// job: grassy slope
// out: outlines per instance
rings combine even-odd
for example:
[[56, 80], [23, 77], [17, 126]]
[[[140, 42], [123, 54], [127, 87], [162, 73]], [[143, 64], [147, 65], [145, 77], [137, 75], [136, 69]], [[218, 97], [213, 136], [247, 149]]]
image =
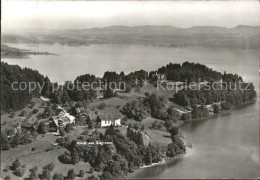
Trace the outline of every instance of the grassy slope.
[[[78, 173], [81, 169], [85, 171], [84, 179], [92, 174], [87, 173], [90, 168], [90, 164], [81, 162], [81, 163], [77, 165], [63, 164], [59, 162], [58, 157], [61, 154], [66, 150], [63, 148], [57, 149], [56, 147], [53, 151], [47, 152], [45, 150], [46, 148], [52, 146], [52, 145], [58, 137], [52, 134], [47, 134], [43, 136], [39, 135], [31, 144], [25, 145], [21, 145], [8, 151], [2, 151], [1, 158], [2, 162], [1, 167], [2, 178], [8, 175], [13, 179], [20, 179], [27, 178], [29, 175], [29, 169], [35, 166], [39, 167], [38, 173], [42, 173], [42, 167], [50, 163], [55, 163], [55, 169], [52, 174], [55, 172], [63, 173], [64, 177], [68, 170], [72, 168]], [[112, 112], [121, 114], [123, 118], [123, 116], [117, 108], [118, 104], [121, 107], [126, 103], [132, 99], [135, 99], [141, 96], [144, 97], [144, 93], [147, 92], [151, 93], [156, 92], [160, 95], [167, 95], [167, 97], [172, 97], [172, 92], [167, 91], [163, 92], [161, 91], [157, 91], [155, 87], [151, 85], [146, 85], [148, 86], [142, 88], [140, 93], [126, 93], [122, 94], [127, 98], [122, 99], [117, 97], [108, 99], [103, 99], [95, 101], [89, 104], [88, 109], [93, 109], [101, 113], [108, 113]], [[145, 129], [142, 133], [145, 145], [148, 145], [148, 143], [158, 143], [164, 145], [170, 144], [170, 139], [166, 131], [162, 131], [150, 130], [151, 125], [156, 119], [159, 123], [161, 120], [149, 117], [139, 124], [145, 124]], [[7, 166], [10, 166], [17, 156], [19, 157], [22, 164], [26, 164], [26, 172], [23, 178], [19, 178], [11, 173], [13, 173], [10, 169], [7, 173], [2, 170]], [[24, 117], [19, 116], [22, 110], [20, 110], [15, 112], [15, 118], [10, 118], [8, 117], [10, 114], [1, 115], [3, 125], [2, 130], [17, 123], [23, 121]], [[69, 135], [74, 139], [85, 131], [85, 127], [77, 126]], [[44, 108], [40, 106], [42, 101], [39, 99], [33, 99], [36, 103], [35, 109], [37, 107], [40, 111], [38, 112], [43, 112]], [[96, 107], [103, 102], [106, 104], [106, 109], [101, 110]], [[123, 126], [124, 127], [119, 127], [120, 130], [125, 136], [127, 127]], [[32, 110], [32, 109], [26, 106], [24, 109], [28, 115]], [[105, 133], [105, 128], [98, 128], [98, 131]], [[136, 123], [136, 121], [129, 119], [127, 123]], [[31, 122], [34, 117], [36, 120], [35, 115], [29, 119], [28, 122]], [[36, 147], [36, 151], [31, 151], [32, 147]]]

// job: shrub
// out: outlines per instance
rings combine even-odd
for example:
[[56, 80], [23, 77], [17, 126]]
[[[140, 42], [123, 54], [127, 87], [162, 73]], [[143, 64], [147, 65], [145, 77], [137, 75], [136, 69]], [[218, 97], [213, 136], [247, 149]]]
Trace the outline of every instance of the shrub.
[[134, 125], [134, 129], [138, 130], [139, 126], [136, 122]]
[[40, 179], [44, 179], [49, 180], [51, 177], [51, 173], [49, 169], [44, 169], [43, 171]]
[[54, 150], [54, 147], [52, 146], [50, 146], [45, 149], [46, 152]]
[[35, 151], [36, 149], [36, 147], [33, 147], [32, 146], [31, 151]]
[[53, 177], [53, 180], [63, 180], [64, 178], [62, 174], [55, 173]]
[[191, 118], [191, 114], [189, 113], [183, 113], [181, 117], [181, 120], [185, 121], [186, 120], [190, 120]]
[[37, 170], [38, 172], [38, 168], [39, 167], [35, 166], [31, 169], [30, 170], [31, 174], [29, 176], [30, 180], [34, 180], [38, 179]]
[[40, 110], [36, 108], [34, 109], [33, 109], [32, 113], [35, 114], [37, 114], [39, 111]]
[[3, 170], [4, 172], [8, 172], [10, 170], [10, 166], [6, 166]]
[[70, 169], [67, 174], [67, 179], [72, 180], [74, 180], [76, 177], [76, 173], [75, 175], [74, 169]]
[[25, 110], [23, 110], [20, 114], [20, 116], [25, 116], [26, 114]]
[[98, 178], [93, 175], [90, 176], [86, 179], [89, 180], [99, 180], [99, 178]]
[[218, 104], [214, 104], [212, 105], [214, 112], [215, 113], [219, 113], [220, 111], [220, 106]]
[[9, 117], [12, 118], [14, 118], [15, 114], [14, 112], [12, 113], [11, 113]]
[[79, 171], [79, 175], [77, 176], [82, 177], [83, 177], [85, 173], [83, 172], [85, 171], [81, 170]]
[[89, 130], [87, 129], [81, 134], [84, 135], [88, 135], [89, 134]]
[[69, 152], [65, 151], [64, 154], [63, 154], [58, 157], [59, 161], [65, 164], [70, 164], [71, 162], [71, 156]]
[[91, 175], [94, 171], [94, 168], [92, 166], [90, 169], [90, 170]]
[[5, 177], [4, 180], [11, 180], [10, 176], [9, 175]]
[[63, 137], [59, 138], [57, 138], [55, 142], [59, 144], [60, 146], [64, 146], [64, 143], [65, 141]]
[[225, 110], [230, 110], [232, 107], [230, 103], [228, 102], [221, 102], [221, 104], [220, 104], [222, 109]]
[[65, 130], [62, 128], [59, 130], [59, 132], [61, 136], [65, 136], [66, 134]]
[[46, 134], [47, 131], [48, 133], [48, 127], [44, 121], [41, 121], [37, 129], [38, 133], [42, 134]]
[[145, 128], [144, 124], [142, 124], [141, 129], [143, 132]]
[[51, 163], [43, 167], [43, 169], [48, 169], [49, 171], [53, 171], [55, 167], [55, 164], [53, 163]]
[[64, 129], [66, 133], [69, 133], [73, 128], [71, 124], [66, 124], [65, 128]]
[[16, 170], [17, 168], [21, 166], [21, 164], [18, 158], [16, 158], [16, 159], [12, 164], [11, 170], [12, 168], [12, 170]]
[[106, 104], [103, 102], [96, 107], [101, 110], [102, 110], [106, 108]]
[[25, 171], [24, 168], [19, 167], [17, 168], [16, 169], [14, 173], [16, 176], [22, 177], [23, 176]]

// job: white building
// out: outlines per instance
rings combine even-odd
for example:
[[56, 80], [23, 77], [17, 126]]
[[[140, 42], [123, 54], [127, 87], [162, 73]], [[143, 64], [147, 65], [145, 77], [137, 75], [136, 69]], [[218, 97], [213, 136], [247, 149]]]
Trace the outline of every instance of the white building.
[[104, 120], [106, 119], [103, 120], [102, 118], [101, 123], [101, 127], [108, 127], [112, 125], [117, 126], [121, 126], [121, 119], [109, 120]]
[[100, 116], [101, 120], [101, 127], [108, 127], [112, 125], [115, 126], [121, 126], [121, 117], [120, 119], [119, 115], [115, 114], [104, 114]]

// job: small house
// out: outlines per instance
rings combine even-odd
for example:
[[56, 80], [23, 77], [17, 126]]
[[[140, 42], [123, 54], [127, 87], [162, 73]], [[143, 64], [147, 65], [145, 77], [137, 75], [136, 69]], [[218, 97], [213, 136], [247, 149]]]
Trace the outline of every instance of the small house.
[[108, 127], [112, 125], [113, 126], [121, 126], [121, 119], [119, 115], [115, 114], [111, 113], [113, 114], [106, 114], [100, 115], [101, 122], [100, 126], [103, 127]]
[[49, 126], [54, 128], [56, 132], [57, 131], [58, 133], [59, 128], [65, 127], [66, 125], [71, 123], [70, 119], [68, 117], [64, 116], [52, 116], [49, 123]]
[[68, 124], [74, 123], [75, 121], [75, 117], [66, 112], [63, 108], [59, 107], [58, 108], [55, 113], [50, 119], [49, 124], [49, 126], [54, 128], [56, 132], [57, 131], [58, 133], [59, 128], [64, 127]]
[[75, 108], [75, 113], [78, 114], [79, 114], [85, 111], [85, 108], [83, 107], [79, 107]]

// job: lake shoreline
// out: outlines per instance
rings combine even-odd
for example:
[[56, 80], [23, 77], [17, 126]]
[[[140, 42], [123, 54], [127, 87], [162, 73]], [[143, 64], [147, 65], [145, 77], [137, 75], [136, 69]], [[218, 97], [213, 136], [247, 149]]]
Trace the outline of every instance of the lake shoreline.
[[58, 54], [47, 52], [49, 51], [44, 52], [36, 51], [29, 51], [31, 50], [17, 48], [3, 44], [1, 44], [1, 58], [12, 58], [25, 59], [32, 58], [29, 56], [34, 55], [51, 55], [58, 56]]
[[[150, 168], [151, 167], [163, 165], [174, 160], [178, 158], [185, 157], [186, 155], [190, 155], [192, 151], [192, 143], [190, 143], [191, 145], [191, 147], [188, 147], [188, 144], [186, 139], [185, 134], [184, 134], [181, 140], [182, 140], [185, 145], [186, 149], [186, 152], [182, 154], [180, 154], [174, 157], [164, 157], [162, 161], [157, 163], [153, 163], [150, 165], [141, 166], [139, 169], [132, 173], [129, 173], [126, 177], [126, 179], [132, 179], [127, 177], [132, 175], [136, 173], [142, 169]], [[188, 123], [193, 122], [207, 120], [215, 118], [220, 115], [231, 114], [232, 112], [232, 111], [245, 107], [249, 105], [255, 104], [257, 101], [257, 99], [253, 100], [250, 100], [252, 101], [245, 103], [242, 105], [238, 107], [236, 107], [230, 110], [225, 110], [218, 113], [216, 113], [210, 116], [205, 118], [195, 119], [185, 121], [181, 121], [184, 123], [177, 124], [179, 125], [176, 127], [180, 128], [184, 125]]]
[[249, 105], [255, 104], [257, 102], [257, 98], [253, 100], [252, 100], [241, 105], [233, 108], [229, 110], [225, 110], [218, 112], [220, 113], [215, 113], [212, 115], [210, 115], [207, 117], [200, 118], [196, 119], [192, 119], [184, 121], [184, 123], [180, 124], [181, 125], [177, 127], [179, 127], [183, 126], [186, 123], [197, 121], [209, 120], [210, 119], [217, 117], [218, 115], [222, 115], [231, 114], [234, 110], [241, 109]]

